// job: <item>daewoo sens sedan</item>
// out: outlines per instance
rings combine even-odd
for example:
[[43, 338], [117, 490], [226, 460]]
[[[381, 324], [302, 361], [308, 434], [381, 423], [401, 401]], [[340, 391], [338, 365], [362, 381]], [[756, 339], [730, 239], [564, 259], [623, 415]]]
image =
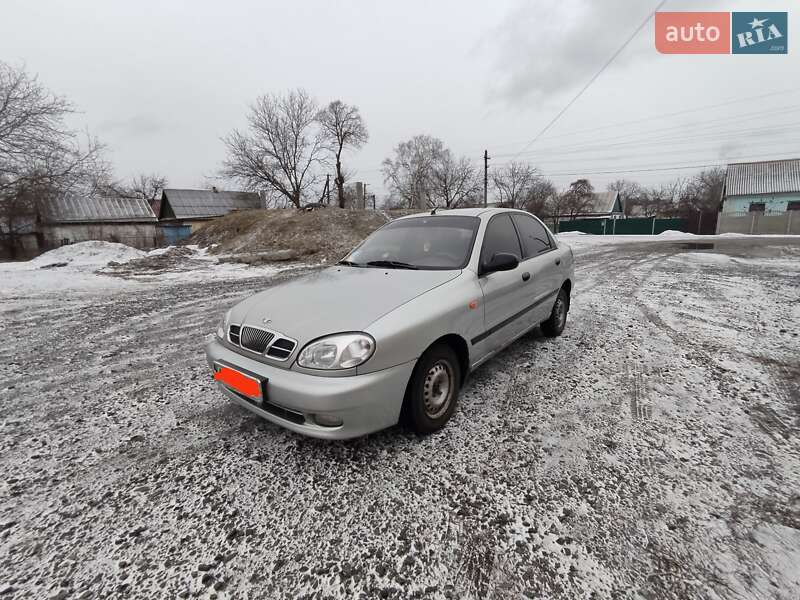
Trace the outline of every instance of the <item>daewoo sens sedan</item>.
[[546, 336], [558, 336], [565, 327], [574, 277], [572, 250], [559, 244], [540, 220], [523, 211], [503, 209], [459, 209], [399, 218], [378, 229], [336, 265], [298, 279], [274, 286], [243, 301], [227, 312], [205, 351], [219, 388], [230, 399], [266, 419], [294, 431], [319, 438], [343, 439], [361, 436], [404, 421], [421, 434], [442, 428], [453, 414], [460, 389], [468, 373], [538, 325]]

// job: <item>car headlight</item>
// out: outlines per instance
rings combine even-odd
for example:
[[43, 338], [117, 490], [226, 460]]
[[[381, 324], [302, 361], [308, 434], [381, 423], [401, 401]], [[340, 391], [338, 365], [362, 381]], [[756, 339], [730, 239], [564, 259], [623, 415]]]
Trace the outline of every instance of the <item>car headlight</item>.
[[221, 339], [226, 339], [226, 332], [227, 332], [230, 320], [232, 309], [229, 309], [226, 313], [224, 317], [220, 322], [217, 328], [216, 335]]
[[314, 341], [306, 345], [301, 352], [297, 360], [298, 366], [314, 369], [342, 369], [351, 368], [362, 364], [368, 360], [374, 352], [375, 346], [375, 341], [371, 336], [361, 333], [348, 333], [328, 336]]

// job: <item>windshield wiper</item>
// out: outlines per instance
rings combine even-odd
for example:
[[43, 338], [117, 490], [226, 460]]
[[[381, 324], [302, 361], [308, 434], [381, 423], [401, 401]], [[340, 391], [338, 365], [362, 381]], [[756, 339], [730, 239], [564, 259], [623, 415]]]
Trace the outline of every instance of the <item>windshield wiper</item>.
[[335, 264], [340, 265], [358, 267], [364, 266], [360, 263], [359, 263], [347, 260], [340, 260]]
[[407, 263], [399, 261], [387, 260], [376, 260], [372, 261], [365, 263], [367, 266], [382, 267], [394, 268], [401, 269], [408, 269], [417, 270], [418, 268], [417, 266]]

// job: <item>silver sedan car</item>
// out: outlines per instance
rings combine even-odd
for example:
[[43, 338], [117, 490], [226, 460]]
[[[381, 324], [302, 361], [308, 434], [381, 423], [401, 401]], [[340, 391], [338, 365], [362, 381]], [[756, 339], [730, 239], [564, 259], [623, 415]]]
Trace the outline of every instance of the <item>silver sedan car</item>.
[[546, 336], [559, 336], [565, 326], [574, 278], [573, 257], [570, 248], [559, 244], [540, 220], [523, 211], [503, 209], [458, 209], [398, 218], [375, 231], [337, 265], [270, 288], [237, 304], [226, 313], [205, 353], [219, 388], [227, 397], [264, 418], [299, 433], [320, 438], [343, 439], [365, 435], [403, 421], [421, 434], [441, 429], [454, 412], [459, 391], [469, 372], [538, 325]]

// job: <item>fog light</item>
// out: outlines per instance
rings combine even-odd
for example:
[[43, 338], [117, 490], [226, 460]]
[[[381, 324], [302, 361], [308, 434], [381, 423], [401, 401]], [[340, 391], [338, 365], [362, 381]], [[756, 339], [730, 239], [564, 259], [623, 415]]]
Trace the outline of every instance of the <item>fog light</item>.
[[321, 426], [326, 427], [337, 427], [342, 425], [343, 423], [342, 419], [336, 416], [332, 415], [319, 414], [315, 414], [314, 419], [315, 423]]

